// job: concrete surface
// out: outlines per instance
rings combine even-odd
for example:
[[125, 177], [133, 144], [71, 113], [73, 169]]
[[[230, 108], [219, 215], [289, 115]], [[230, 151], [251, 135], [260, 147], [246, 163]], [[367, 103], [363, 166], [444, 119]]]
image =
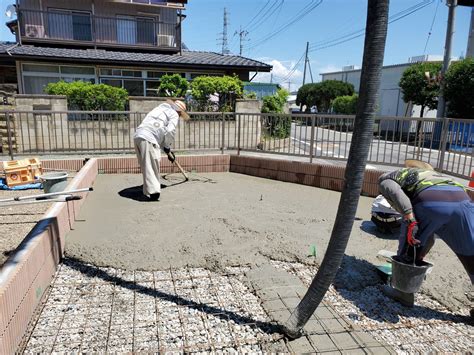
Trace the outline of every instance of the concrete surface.
[[[217, 270], [229, 265], [251, 265], [268, 262], [268, 258], [286, 261], [321, 262], [329, 239], [337, 209], [340, 194], [333, 191], [230, 173], [212, 173], [203, 175], [191, 174], [191, 181], [184, 183], [181, 175], [170, 175], [162, 182], [171, 186], [163, 189], [161, 201], [154, 203], [140, 201], [141, 175], [100, 175], [96, 181], [95, 190], [86, 201], [79, 218], [67, 239], [66, 254], [98, 266], [109, 266], [132, 270], [140, 269], [153, 270], [184, 266], [201, 267]], [[357, 217], [342, 266], [341, 276], [336, 281], [336, 287], [354, 285], [355, 290], [381, 283], [371, 263], [377, 263], [376, 254], [380, 249], [397, 250], [397, 236], [379, 235], [369, 220], [372, 199], [361, 197]], [[462, 266], [450, 249], [442, 241], [438, 241], [429, 256], [436, 266], [424, 284], [423, 291], [451, 309], [467, 313], [468, 307], [464, 293], [470, 289], [470, 282]], [[308, 257], [313, 244], [316, 248], [318, 257]]]

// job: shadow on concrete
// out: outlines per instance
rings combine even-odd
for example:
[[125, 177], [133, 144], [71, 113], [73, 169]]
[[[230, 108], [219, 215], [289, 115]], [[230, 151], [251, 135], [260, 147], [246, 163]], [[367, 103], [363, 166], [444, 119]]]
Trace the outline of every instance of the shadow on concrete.
[[384, 233], [377, 229], [376, 225], [371, 221], [366, 220], [361, 223], [360, 229], [365, 232], [374, 236], [380, 239], [393, 240], [398, 240], [399, 234], [399, 229], [395, 229], [393, 233]]
[[143, 195], [143, 185], [139, 185], [141, 186], [137, 186], [126, 188], [118, 192], [118, 194], [122, 197], [131, 199], [136, 201], [143, 202], [149, 202], [149, 200], [147, 196]]
[[[472, 324], [470, 317], [441, 311], [422, 306], [415, 303], [415, 307], [406, 307], [385, 295], [382, 290], [383, 282], [376, 270], [375, 266], [368, 262], [354, 257], [345, 255], [339, 271], [335, 280], [334, 285], [341, 296], [352, 303], [367, 317], [376, 321], [383, 321], [395, 324], [400, 322], [402, 317], [410, 317], [429, 320], [434, 319], [448, 322]], [[358, 317], [355, 313], [353, 317]]]
[[106, 271], [89, 264], [84, 263], [78, 259], [70, 257], [63, 259], [63, 263], [89, 277], [97, 277], [105, 281], [127, 289], [167, 301], [177, 305], [186, 307], [200, 311], [221, 319], [225, 321], [233, 321], [239, 325], [251, 325], [257, 327], [267, 334], [281, 334], [281, 326], [274, 323], [258, 321], [244, 315], [237, 314], [237, 313], [202, 303], [190, 300], [177, 295], [173, 295], [138, 284], [132, 281], [128, 281], [116, 276], [110, 274]]
[[[122, 197], [131, 199], [140, 202], [150, 202], [150, 200], [144, 195], [143, 194], [143, 185], [138, 185], [140, 186], [135, 186], [123, 189], [117, 193]], [[165, 189], [187, 182], [184, 180], [170, 184], [161, 184], [161, 189]]]

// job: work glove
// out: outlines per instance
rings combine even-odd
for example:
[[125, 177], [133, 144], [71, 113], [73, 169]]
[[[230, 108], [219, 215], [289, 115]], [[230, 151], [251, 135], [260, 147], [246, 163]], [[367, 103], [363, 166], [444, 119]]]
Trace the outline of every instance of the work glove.
[[408, 219], [407, 234], [407, 243], [411, 246], [416, 246], [416, 245], [420, 244], [420, 241], [416, 238], [419, 230], [418, 223], [415, 219], [410, 219], [409, 221]]
[[171, 152], [171, 148], [169, 147], [164, 147], [163, 150], [167, 155]]
[[167, 153], [168, 159], [171, 163], [174, 163], [176, 158], [175, 159], [175, 154], [172, 152], [170, 151]]

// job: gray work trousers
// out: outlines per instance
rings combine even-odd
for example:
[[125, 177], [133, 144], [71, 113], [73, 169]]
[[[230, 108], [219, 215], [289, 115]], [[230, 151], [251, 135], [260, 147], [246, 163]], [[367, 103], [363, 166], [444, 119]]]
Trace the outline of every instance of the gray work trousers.
[[140, 165], [143, 177], [143, 194], [148, 197], [152, 194], [161, 193], [160, 176], [160, 164], [161, 154], [159, 146], [151, 143], [141, 138], [135, 138], [134, 141], [135, 149], [139, 164]]

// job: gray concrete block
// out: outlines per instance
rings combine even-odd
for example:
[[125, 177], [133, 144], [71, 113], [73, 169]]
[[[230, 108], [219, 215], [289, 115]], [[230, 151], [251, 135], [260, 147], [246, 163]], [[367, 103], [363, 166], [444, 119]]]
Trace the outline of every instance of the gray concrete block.
[[284, 298], [283, 301], [287, 308], [292, 310], [293, 309], [297, 307], [301, 300], [297, 297], [290, 297], [288, 298]]
[[378, 341], [374, 338], [368, 333], [363, 331], [356, 331], [351, 333], [351, 334], [357, 342], [359, 344], [364, 347], [377, 347], [381, 345], [379, 341]]
[[329, 334], [330, 337], [338, 348], [342, 350], [349, 350], [353, 349], [360, 348], [360, 344], [348, 333], [346, 332], [342, 332], [344, 333]]
[[337, 333], [346, 331], [346, 328], [335, 318], [331, 318], [333, 319], [322, 319], [320, 320], [321, 324], [325, 330], [329, 333]]
[[271, 299], [273, 300], [268, 300], [263, 302], [262, 305], [265, 310], [265, 311], [270, 312], [282, 310], [287, 310], [287, 308], [283, 302], [279, 299]]
[[269, 317], [274, 321], [280, 324], [282, 324], [286, 322], [290, 316], [292, 314], [287, 310], [279, 310], [277, 311], [269, 312]]
[[292, 353], [298, 353], [296, 354], [307, 353], [314, 353], [315, 351], [311, 344], [306, 337], [301, 337], [299, 338], [288, 342], [288, 346], [290, 349]]
[[320, 322], [320, 321], [314, 319], [310, 319], [307, 323], [304, 328], [304, 330], [310, 334], [326, 334], [326, 332]]
[[393, 354], [397, 353], [388, 349], [383, 346], [379, 346], [377, 347], [372, 347], [364, 349], [370, 354], [379, 355], [386, 355]]
[[314, 314], [314, 316], [318, 319], [331, 319], [335, 318], [335, 316], [327, 307], [323, 306], [320, 305], [316, 310]]
[[327, 334], [317, 334], [313, 335], [310, 335], [309, 337], [313, 344], [316, 350], [319, 352], [333, 351], [337, 351], [338, 349], [337, 348], [331, 339]]

